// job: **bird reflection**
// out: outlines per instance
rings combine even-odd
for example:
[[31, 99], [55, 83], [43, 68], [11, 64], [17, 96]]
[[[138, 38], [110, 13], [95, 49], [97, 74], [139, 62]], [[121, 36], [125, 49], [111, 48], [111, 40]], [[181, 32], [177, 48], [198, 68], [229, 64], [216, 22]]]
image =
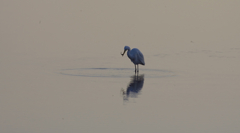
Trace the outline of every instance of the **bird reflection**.
[[144, 76], [143, 74], [141, 75], [135, 75], [131, 76], [131, 80], [126, 90], [122, 89], [123, 98], [124, 100], [128, 100], [129, 97], [134, 98], [135, 98], [139, 95], [144, 83]]

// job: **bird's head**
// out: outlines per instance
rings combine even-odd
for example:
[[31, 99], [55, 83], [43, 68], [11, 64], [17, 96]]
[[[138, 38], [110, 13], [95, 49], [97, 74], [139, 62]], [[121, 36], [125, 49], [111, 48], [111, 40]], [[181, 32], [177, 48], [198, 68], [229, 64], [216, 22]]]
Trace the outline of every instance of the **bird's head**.
[[124, 52], [120, 54], [123, 56], [127, 50], [130, 50], [130, 47], [129, 46], [125, 46], [124, 48]]

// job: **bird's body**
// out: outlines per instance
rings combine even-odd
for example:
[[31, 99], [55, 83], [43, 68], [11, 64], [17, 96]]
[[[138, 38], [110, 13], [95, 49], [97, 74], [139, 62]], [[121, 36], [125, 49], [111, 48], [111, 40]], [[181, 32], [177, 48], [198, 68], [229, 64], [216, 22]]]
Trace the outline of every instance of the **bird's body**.
[[133, 49], [129, 51], [129, 49], [127, 53], [127, 54], [130, 60], [136, 65], [141, 64], [141, 65], [145, 65], [143, 54], [136, 48], [133, 48]]
[[[135, 67], [135, 72], [138, 72], [139, 71], [138, 66], [139, 64], [144, 65], [145, 65], [144, 57], [140, 50], [136, 49], [138, 48], [134, 48], [131, 50], [129, 46], [125, 46], [124, 49], [124, 53], [120, 55], [122, 55], [122, 57], [127, 50], [127, 54], [130, 60], [134, 63]], [[136, 66], [137, 64], [137, 68], [136, 70]]]

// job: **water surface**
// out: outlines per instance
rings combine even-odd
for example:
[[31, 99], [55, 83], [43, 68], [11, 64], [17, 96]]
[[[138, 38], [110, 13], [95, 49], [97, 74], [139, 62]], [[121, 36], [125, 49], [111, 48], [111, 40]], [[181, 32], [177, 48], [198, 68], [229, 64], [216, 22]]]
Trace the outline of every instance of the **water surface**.
[[[0, 2], [1, 31], [0, 48], [0, 89], [0, 133], [34, 133], [97, 132], [114, 133], [129, 132], [143, 133], [147, 132], [188, 133], [224, 133], [228, 132], [235, 133], [240, 132], [240, 96], [239, 83], [240, 75], [240, 36], [239, 2], [235, 1], [184, 1], [179, 2], [173, 1], [107, 1], [47, 1], [31, 2], [23, 0], [18, 2], [4, 1]], [[125, 45], [141, 49], [147, 65], [139, 67], [140, 71], [138, 75], [134, 75], [134, 66], [127, 57], [120, 55]]]

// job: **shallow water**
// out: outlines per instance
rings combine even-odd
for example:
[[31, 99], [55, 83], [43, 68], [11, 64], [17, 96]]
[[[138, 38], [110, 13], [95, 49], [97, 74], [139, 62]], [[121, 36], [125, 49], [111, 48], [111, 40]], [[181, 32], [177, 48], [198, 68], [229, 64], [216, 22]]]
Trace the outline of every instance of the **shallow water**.
[[[79, 68], [77, 69], [63, 69], [60, 73], [60, 74], [65, 75], [72, 76], [89, 77], [114, 78], [129, 78], [129, 73], [132, 73], [137, 76], [140, 74], [138, 73], [135, 74], [134, 69], [135, 68]], [[169, 77], [174, 76], [174, 73], [170, 71], [165, 70], [151, 69], [141, 69], [141, 73], [149, 73], [145, 76], [147, 76], [147, 78], [158, 78]]]
[[[136, 132], [201, 133], [224, 133], [228, 132], [235, 133], [240, 132], [240, 96], [239, 83], [240, 75], [240, 36], [239, 2], [233, 1], [212, 1], [190, 2], [185, 0], [180, 2], [170, 1], [148, 1], [144, 2], [134, 1], [130, 2], [124, 0], [119, 2], [81, 1], [49, 1], [33, 2], [25, 1], [17, 2], [5, 1], [0, 2], [1, 31], [0, 68], [0, 118], [0, 133], [38, 133], [55, 132], [59, 133], [72, 132], [103, 132], [107, 133]], [[146, 65], [140, 67], [139, 75], [135, 75], [134, 66], [126, 56], [120, 55], [125, 45], [138, 48], [143, 52]]]

